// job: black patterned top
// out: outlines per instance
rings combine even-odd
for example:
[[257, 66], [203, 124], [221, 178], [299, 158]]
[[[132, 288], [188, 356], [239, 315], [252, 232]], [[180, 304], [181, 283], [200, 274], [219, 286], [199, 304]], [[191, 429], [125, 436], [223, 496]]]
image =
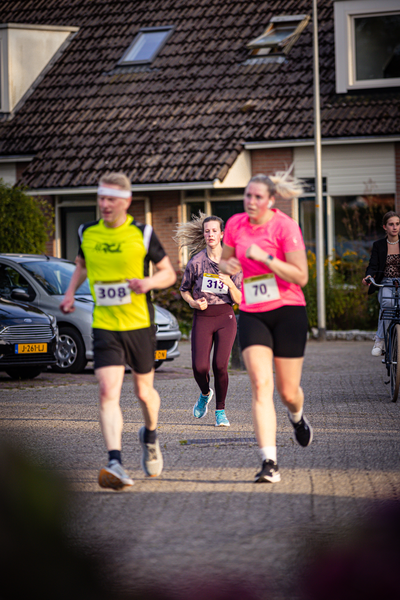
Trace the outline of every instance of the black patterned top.
[[385, 269], [384, 272], [384, 277], [400, 277], [400, 254], [388, 254], [387, 256]]

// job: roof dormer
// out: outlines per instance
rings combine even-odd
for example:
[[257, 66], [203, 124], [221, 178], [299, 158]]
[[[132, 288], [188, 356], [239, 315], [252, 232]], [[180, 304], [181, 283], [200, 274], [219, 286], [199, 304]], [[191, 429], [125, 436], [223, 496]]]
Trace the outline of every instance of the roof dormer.
[[12, 23], [0, 24], [0, 113], [9, 113], [13, 111], [19, 102], [45, 68], [49, 66], [71, 33], [75, 33], [79, 28], [73, 27], [30, 25]]

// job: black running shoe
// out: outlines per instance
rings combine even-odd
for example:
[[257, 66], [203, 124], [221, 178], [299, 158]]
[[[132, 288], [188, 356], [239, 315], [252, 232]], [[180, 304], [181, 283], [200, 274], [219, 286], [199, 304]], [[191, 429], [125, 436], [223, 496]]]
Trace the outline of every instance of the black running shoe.
[[254, 482], [257, 483], [268, 482], [272, 483], [279, 482], [281, 479], [277, 463], [272, 460], [264, 460], [262, 464], [261, 472], [257, 473]]
[[306, 447], [311, 444], [313, 437], [313, 430], [310, 424], [304, 414], [298, 423], [294, 423], [289, 419], [294, 429], [296, 439], [299, 445]]

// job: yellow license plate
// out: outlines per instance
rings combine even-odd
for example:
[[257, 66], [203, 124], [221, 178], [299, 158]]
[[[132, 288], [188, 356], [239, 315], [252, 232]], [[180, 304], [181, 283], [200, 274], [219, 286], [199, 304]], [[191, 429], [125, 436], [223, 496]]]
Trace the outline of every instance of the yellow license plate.
[[40, 353], [46, 353], [47, 351], [47, 343], [37, 343], [35, 344], [17, 344], [15, 348], [15, 353], [17, 354]]
[[162, 360], [166, 359], [167, 355], [167, 351], [165, 350], [159, 350], [155, 351], [155, 360]]

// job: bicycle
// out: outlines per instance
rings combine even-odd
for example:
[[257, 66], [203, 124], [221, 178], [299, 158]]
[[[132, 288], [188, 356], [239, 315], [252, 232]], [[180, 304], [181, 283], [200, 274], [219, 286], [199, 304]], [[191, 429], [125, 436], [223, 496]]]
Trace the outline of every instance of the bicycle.
[[370, 274], [365, 279], [369, 279], [371, 283], [378, 287], [384, 287], [393, 288], [394, 307], [387, 308], [380, 310], [380, 319], [384, 321], [391, 320], [385, 332], [385, 323], [383, 324], [384, 332], [385, 356], [382, 360], [386, 367], [388, 378], [391, 385], [391, 396], [392, 402], [396, 402], [398, 397], [400, 385], [400, 279], [392, 278], [392, 284], [378, 284]]

